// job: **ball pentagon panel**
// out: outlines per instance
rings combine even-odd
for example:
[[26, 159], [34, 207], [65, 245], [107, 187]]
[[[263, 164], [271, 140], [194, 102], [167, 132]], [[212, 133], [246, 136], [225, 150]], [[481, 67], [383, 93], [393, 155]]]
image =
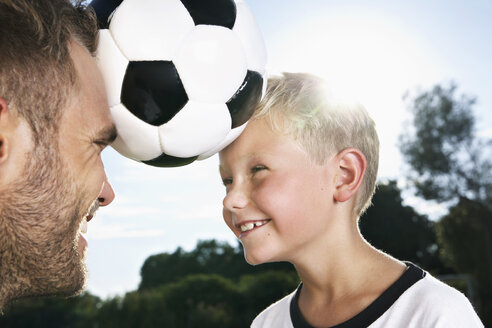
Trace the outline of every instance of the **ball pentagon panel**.
[[222, 26], [230, 29], [234, 26], [236, 18], [236, 6], [233, 0], [210, 0], [206, 1], [200, 0], [180, 0], [188, 10], [193, 19], [195, 25], [211, 25]]
[[247, 74], [241, 86], [227, 103], [227, 106], [231, 115], [232, 121], [232, 128], [235, 128], [244, 124], [253, 114], [257, 104], [262, 98], [263, 77], [257, 72], [248, 70]]
[[110, 21], [111, 16], [116, 9], [124, 0], [93, 0], [90, 5], [96, 13], [97, 17], [98, 25], [100, 29], [108, 29]]
[[128, 66], [122, 86], [121, 102], [134, 114], [145, 122], [155, 126], [161, 125], [172, 119], [184, 106], [187, 102], [188, 98], [178, 73], [173, 63], [169, 61], [131, 61]]

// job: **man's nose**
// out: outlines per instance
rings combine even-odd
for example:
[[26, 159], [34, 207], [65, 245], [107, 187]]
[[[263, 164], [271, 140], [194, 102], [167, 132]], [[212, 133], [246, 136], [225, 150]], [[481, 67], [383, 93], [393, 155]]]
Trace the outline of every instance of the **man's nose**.
[[103, 184], [101, 191], [98, 197], [99, 205], [102, 206], [106, 206], [110, 204], [114, 199], [115, 196], [114, 191], [111, 185], [107, 179]]

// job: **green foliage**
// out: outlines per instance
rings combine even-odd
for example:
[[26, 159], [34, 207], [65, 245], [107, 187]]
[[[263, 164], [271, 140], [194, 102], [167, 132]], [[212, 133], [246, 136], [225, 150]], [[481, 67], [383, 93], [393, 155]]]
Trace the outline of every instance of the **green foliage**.
[[187, 275], [198, 274], [217, 274], [237, 282], [240, 276], [244, 274], [252, 274], [272, 270], [287, 271], [294, 272], [293, 266], [287, 263], [273, 263], [255, 267], [248, 265], [245, 260], [240, 242], [235, 248], [227, 243], [212, 240], [206, 241], [199, 241], [195, 249], [189, 252], [187, 252], [179, 248], [173, 253], [163, 253], [150, 256], [144, 263], [141, 269], [141, 275], [142, 279], [138, 290], [145, 290], [176, 281]]
[[118, 297], [105, 301], [97, 314], [95, 321], [98, 327], [129, 327], [174, 327], [179, 328], [198, 327], [202, 328], [213, 327], [234, 328], [247, 327], [258, 313], [273, 302], [293, 291], [298, 283], [296, 272], [272, 271], [251, 275], [241, 275], [239, 284], [216, 274], [201, 274], [187, 275], [176, 281], [161, 285], [155, 288], [128, 293], [123, 297]]
[[409, 180], [414, 184], [417, 194], [426, 199], [432, 199], [444, 201], [455, 200], [460, 196], [484, 202], [490, 197], [492, 189], [492, 176], [490, 172], [492, 168], [492, 162], [490, 158], [490, 143], [477, 139], [474, 134], [475, 121], [472, 110], [475, 99], [462, 94], [459, 98], [456, 94], [456, 85], [452, 84], [447, 88], [437, 85], [429, 91], [424, 91], [408, 100], [409, 108], [413, 116], [412, 126], [405, 129], [404, 133], [400, 137], [400, 149], [407, 163], [411, 169], [408, 173]]
[[482, 283], [482, 287], [492, 288], [492, 282], [488, 279], [490, 268], [492, 268], [492, 259], [486, 256], [487, 249], [492, 245], [490, 245], [492, 234], [492, 213], [480, 204], [463, 198], [459, 202], [459, 203], [451, 208], [448, 214], [443, 217], [436, 225], [436, 230], [439, 243], [441, 246], [440, 251], [442, 259], [451, 266], [458, 272], [467, 273], [474, 273]]
[[151, 291], [143, 293], [133, 292], [128, 293], [123, 297], [116, 297], [106, 301], [99, 311], [96, 318], [97, 327], [118, 328], [147, 327], [151, 328], [156, 327], [177, 327], [174, 313], [170, 310], [164, 301], [166, 297], [157, 291]]
[[413, 208], [402, 204], [401, 193], [395, 181], [388, 182], [379, 184], [372, 201], [374, 206], [370, 206], [359, 222], [359, 227], [362, 234], [373, 246], [399, 259], [409, 261], [421, 266], [426, 269], [441, 273], [444, 269], [439, 261], [433, 221], [428, 220], [427, 216], [418, 214]]
[[[235, 312], [234, 304], [235, 300], [239, 298], [239, 294], [235, 285], [230, 280], [215, 274], [200, 274], [198, 275], [189, 275], [178, 281], [161, 286], [159, 289], [164, 297], [164, 300], [176, 317], [178, 327], [189, 327], [191, 323], [190, 320], [212, 327], [230, 327], [234, 318], [225, 314]], [[207, 318], [207, 311], [211, 314]]]
[[251, 320], [264, 309], [282, 297], [289, 294], [298, 286], [300, 282], [299, 278], [295, 272], [283, 271], [267, 271], [259, 274], [250, 274], [241, 276], [239, 287], [240, 291], [243, 296], [246, 311], [250, 311], [245, 315]]
[[451, 84], [447, 89], [437, 85], [432, 90], [421, 93], [409, 100], [410, 109], [413, 115], [413, 125], [400, 136], [400, 149], [410, 168], [408, 178], [415, 188], [418, 195], [428, 200], [451, 201], [455, 204], [450, 210], [436, 225], [440, 256], [445, 263], [459, 273], [470, 273], [477, 284], [476, 288], [479, 292], [482, 319], [486, 325], [492, 325], [492, 176], [492, 141], [478, 139], [474, 133], [475, 120], [472, 110], [475, 100], [466, 96], [456, 97], [456, 85]]
[[[492, 257], [489, 255], [492, 254], [492, 213], [488, 208], [477, 202], [462, 198], [457, 204], [451, 208], [449, 213], [440, 220], [436, 225], [436, 229], [438, 241], [441, 247], [440, 250], [441, 256], [444, 261], [458, 272], [471, 274], [475, 281], [480, 300], [481, 308], [485, 317], [492, 321]], [[486, 314], [485, 315], [485, 311], [490, 311]]]
[[0, 327], [7, 328], [29, 328], [33, 327], [40, 328], [46, 327], [53, 328], [68, 328], [93, 327], [95, 317], [97, 310], [101, 303], [99, 298], [88, 293], [84, 293], [77, 297], [67, 299], [52, 297], [26, 299], [15, 301], [10, 304], [4, 309], [5, 315], [0, 317]]

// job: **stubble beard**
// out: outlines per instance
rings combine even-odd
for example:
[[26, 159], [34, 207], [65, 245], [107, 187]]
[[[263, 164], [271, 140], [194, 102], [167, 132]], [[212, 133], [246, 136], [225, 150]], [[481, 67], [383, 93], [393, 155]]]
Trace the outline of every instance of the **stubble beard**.
[[78, 231], [80, 220], [83, 215], [81, 193], [68, 171], [64, 166], [57, 150], [52, 148], [39, 146], [29, 155], [24, 173], [20, 179], [9, 186], [0, 195], [0, 290], [5, 301], [26, 297], [55, 295], [60, 296], [72, 296], [81, 292], [85, 287], [87, 272], [84, 256], [78, 249]]

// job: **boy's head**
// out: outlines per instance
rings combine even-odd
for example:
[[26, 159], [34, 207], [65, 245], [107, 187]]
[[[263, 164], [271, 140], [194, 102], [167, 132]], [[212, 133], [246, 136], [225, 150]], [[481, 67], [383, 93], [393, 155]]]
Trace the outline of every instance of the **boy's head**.
[[221, 177], [226, 188], [226, 195], [223, 202], [223, 214], [225, 222], [243, 244], [246, 258], [250, 265], [275, 261], [288, 261], [294, 263], [301, 258], [338, 245], [341, 238], [345, 239], [348, 225], [354, 228], [354, 218], [360, 214], [370, 201], [374, 188], [378, 162], [378, 141], [373, 122], [360, 105], [349, 105], [335, 99], [327, 91], [322, 80], [307, 74], [285, 74], [280, 77], [271, 78], [265, 97], [244, 131], [234, 142], [219, 153]]
[[282, 76], [271, 77], [268, 82], [268, 87], [264, 99], [256, 110], [252, 119], [262, 118], [269, 122], [273, 130], [289, 137], [298, 142], [301, 147], [308, 153], [315, 162], [321, 164], [344, 149], [352, 147], [360, 150], [365, 156], [367, 164], [362, 184], [359, 189], [354, 207], [354, 213], [360, 216], [370, 204], [375, 189], [379, 158], [379, 142], [374, 122], [362, 105], [341, 100], [328, 89], [326, 83], [321, 78], [305, 73], [283, 73]]

